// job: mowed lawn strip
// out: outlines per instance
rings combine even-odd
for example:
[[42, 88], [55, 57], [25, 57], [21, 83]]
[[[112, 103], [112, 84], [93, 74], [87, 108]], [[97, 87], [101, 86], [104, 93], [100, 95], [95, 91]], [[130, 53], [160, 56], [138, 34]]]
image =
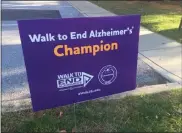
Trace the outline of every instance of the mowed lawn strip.
[[182, 2], [178, 1], [172, 2], [155, 1], [151, 2], [145, 1], [98, 1], [100, 2], [94, 1], [90, 1], [97, 5], [116, 14], [120, 15], [137, 14], [141, 14], [142, 16], [141, 22], [142, 26], [143, 26], [154, 32], [155, 32], [159, 33], [176, 41], [182, 43], [182, 29], [179, 31], [178, 29], [182, 15]]
[[[70, 133], [75, 126], [76, 126], [78, 132], [136, 132], [134, 131], [143, 132], [182, 132], [182, 89], [173, 89], [175, 90], [155, 94], [135, 96], [128, 96], [124, 98], [120, 99], [104, 100], [95, 100], [78, 104], [74, 105], [65, 106], [65, 107], [56, 108], [44, 111], [44, 114], [39, 118], [34, 118], [34, 113], [30, 110], [21, 111], [17, 112], [9, 113], [2, 113], [2, 132], [56, 132], [61, 130], [65, 130]], [[59, 113], [61, 111], [63, 112], [63, 116], [59, 119]]]

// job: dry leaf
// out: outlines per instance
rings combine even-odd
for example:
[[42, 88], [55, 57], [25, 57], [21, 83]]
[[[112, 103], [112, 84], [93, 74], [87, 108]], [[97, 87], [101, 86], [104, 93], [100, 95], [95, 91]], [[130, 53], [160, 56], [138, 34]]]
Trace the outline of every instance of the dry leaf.
[[61, 111], [60, 110], [59, 117], [61, 118], [63, 116], [63, 112]]
[[76, 133], [76, 129], [74, 127], [72, 130], [72, 133]]
[[43, 111], [39, 111], [34, 113], [34, 117], [39, 118], [43, 116]]
[[66, 130], [61, 130], [60, 133], [66, 133]]
[[177, 112], [181, 114], [182, 114], [182, 109], [178, 109]]

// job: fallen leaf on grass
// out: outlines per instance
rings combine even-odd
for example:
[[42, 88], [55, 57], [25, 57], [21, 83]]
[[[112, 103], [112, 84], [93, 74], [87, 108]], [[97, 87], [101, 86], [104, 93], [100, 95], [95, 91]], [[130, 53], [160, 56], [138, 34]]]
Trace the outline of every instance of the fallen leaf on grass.
[[61, 118], [63, 116], [63, 112], [61, 111], [60, 110], [59, 117]]
[[61, 130], [60, 133], [66, 133], [66, 130]]
[[182, 114], [182, 109], [178, 109], [177, 112], [181, 114]]
[[34, 115], [35, 118], [39, 118], [43, 116], [44, 112], [42, 111], [37, 111], [39, 112], [35, 112]]
[[76, 129], [74, 127], [72, 130], [72, 133], [76, 133]]

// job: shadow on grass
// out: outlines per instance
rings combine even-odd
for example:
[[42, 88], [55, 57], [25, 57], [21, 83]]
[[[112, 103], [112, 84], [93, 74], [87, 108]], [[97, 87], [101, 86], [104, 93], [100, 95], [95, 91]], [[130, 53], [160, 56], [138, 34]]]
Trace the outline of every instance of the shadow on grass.
[[[178, 28], [179, 25], [182, 12], [182, 8], [179, 7], [178, 9], [172, 8], [174, 7], [170, 5], [170, 3], [169, 1], [166, 5], [164, 1], [162, 5], [161, 3], [155, 2], [155, 5], [153, 2], [141, 1], [114, 1], [116, 2], [110, 1], [103, 1], [95, 2], [97, 1], [92, 1], [93, 3], [106, 9], [107, 10], [108, 10], [119, 15], [139, 14], [143, 15], [142, 16], [142, 19], [141, 24], [145, 27], [155, 32], [161, 33], [163, 35], [175, 40], [179, 42], [181, 42], [181, 32], [178, 32], [175, 28]], [[152, 22], [155, 21], [158, 23], [159, 28], [157, 29], [156, 30]], [[169, 27], [173, 28], [175, 30], [169, 30], [171, 31], [165, 30], [169, 28]], [[175, 25], [177, 25], [178, 26], [174, 28], [174, 26]], [[181, 3], [179, 2], [178, 2], [179, 4]], [[178, 21], [179, 18], [179, 23]]]
[[[176, 28], [168, 27], [168, 29], [160, 27], [160, 22], [143, 22], [142, 25], [147, 28], [154, 32], [158, 33], [164, 36], [176, 41], [180, 43], [182, 43], [182, 27], [179, 31], [179, 27], [177, 25]], [[179, 22], [180, 24], [180, 21]], [[165, 22], [164, 23], [165, 25]]]
[[[107, 9], [108, 10], [117, 14], [139, 14], [143, 15], [148, 14], [148, 15], [161, 14], [177, 14], [181, 15], [182, 11], [182, 10], [175, 8], [169, 6], [171, 5], [175, 5], [171, 3], [173, 2], [161, 2], [163, 3], [158, 2], [140, 1], [108, 1], [104, 1], [98, 0], [100, 1], [90, 1], [93, 3]], [[181, 4], [181, 2], [175, 2], [179, 4], [174, 4], [177, 5], [177, 6]], [[163, 6], [167, 6], [168, 4], [168, 8], [163, 8]]]

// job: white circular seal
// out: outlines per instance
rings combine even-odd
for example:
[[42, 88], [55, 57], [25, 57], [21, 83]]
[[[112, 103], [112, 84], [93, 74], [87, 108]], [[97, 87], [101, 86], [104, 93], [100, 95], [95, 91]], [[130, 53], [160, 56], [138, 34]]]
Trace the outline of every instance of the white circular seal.
[[117, 77], [117, 70], [114, 66], [110, 65], [106, 65], [108, 66], [104, 66], [100, 71], [98, 75], [98, 78], [101, 84], [105, 85], [109, 85], [114, 82]]

